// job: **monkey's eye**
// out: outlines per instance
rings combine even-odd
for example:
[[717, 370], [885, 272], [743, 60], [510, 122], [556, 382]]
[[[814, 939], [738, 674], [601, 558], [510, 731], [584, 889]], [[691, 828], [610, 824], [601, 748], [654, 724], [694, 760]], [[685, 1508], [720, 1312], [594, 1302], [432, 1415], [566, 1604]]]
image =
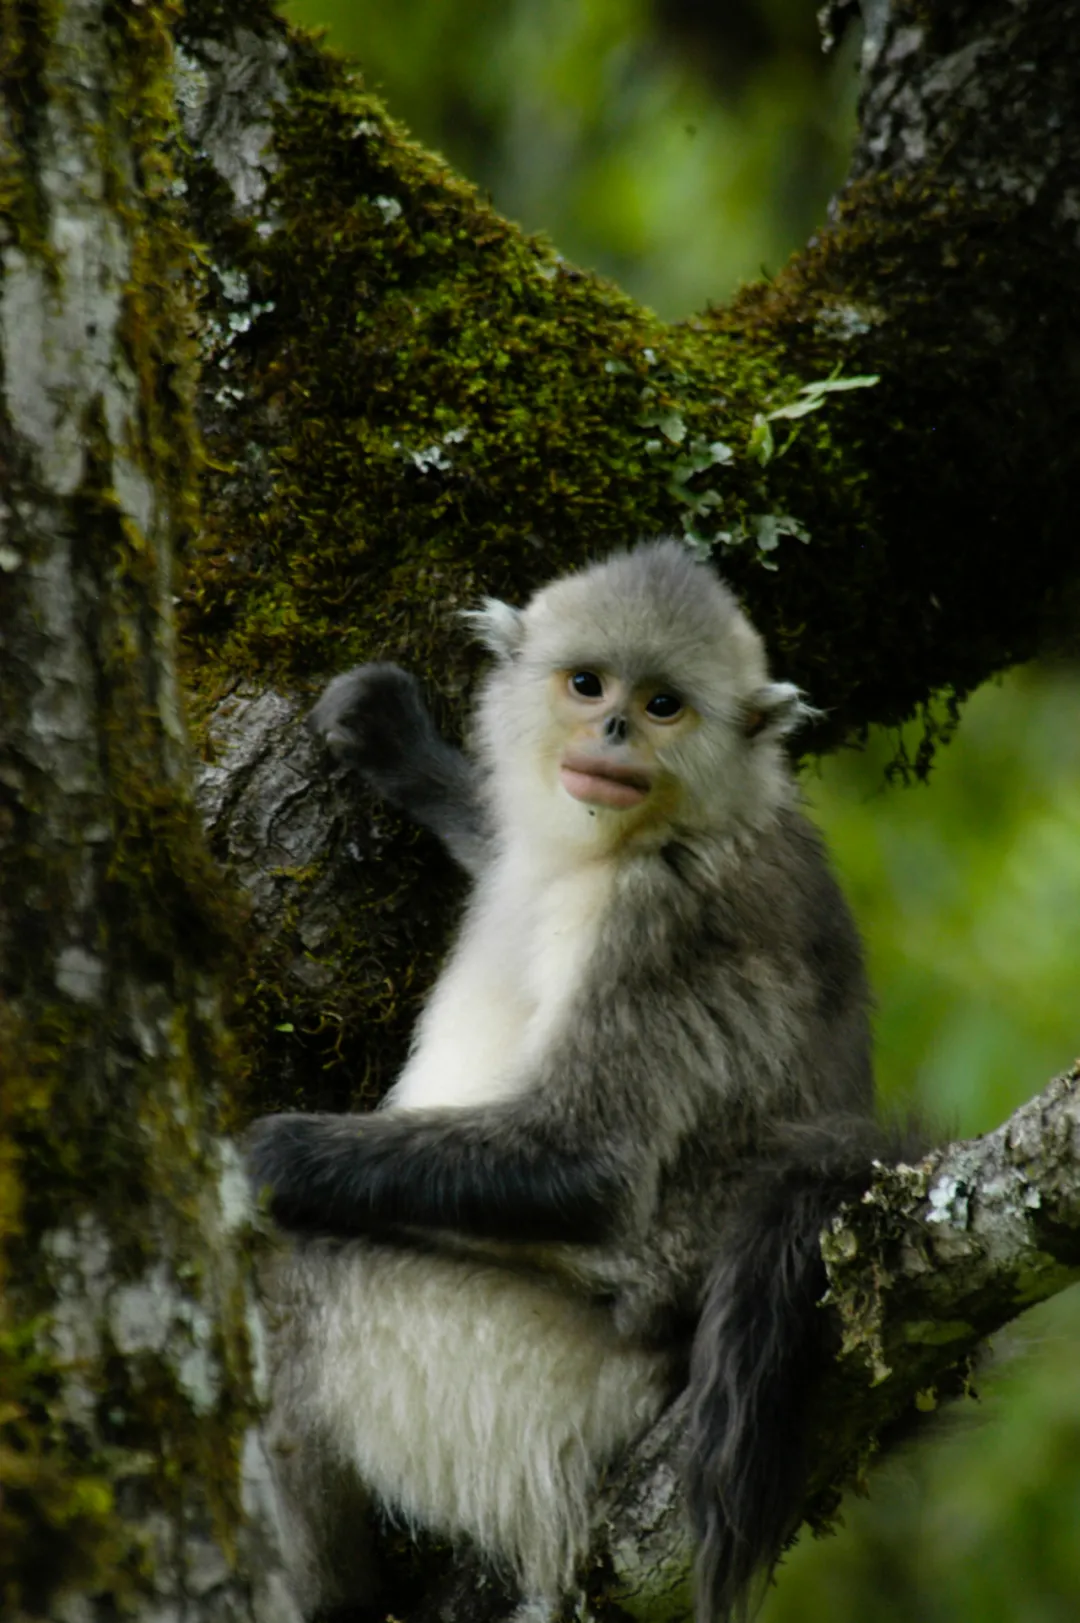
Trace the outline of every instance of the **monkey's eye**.
[[603, 697], [603, 684], [601, 679], [595, 672], [588, 670], [581, 670], [571, 674], [569, 678], [569, 686], [572, 692], [581, 698], [594, 699]]
[[644, 706], [648, 715], [658, 721], [670, 721], [676, 719], [681, 713], [684, 707], [683, 702], [676, 694], [665, 692], [659, 692], [651, 697]]

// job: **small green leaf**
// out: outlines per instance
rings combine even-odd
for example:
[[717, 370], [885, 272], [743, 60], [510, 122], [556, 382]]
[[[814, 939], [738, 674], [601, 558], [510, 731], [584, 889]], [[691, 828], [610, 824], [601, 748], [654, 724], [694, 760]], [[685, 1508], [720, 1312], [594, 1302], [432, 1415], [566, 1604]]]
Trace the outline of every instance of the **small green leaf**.
[[880, 380], [880, 374], [868, 374], [842, 377], [835, 373], [828, 378], [813, 381], [800, 387], [798, 394], [802, 397], [772, 410], [767, 415], [769, 421], [781, 419], [796, 420], [816, 410], [825, 403], [825, 397], [832, 393], [875, 386]]
[[817, 395], [875, 386], [880, 380], [880, 374], [865, 374], [846, 377], [834, 375], [827, 379], [813, 382], [802, 387], [800, 393]]
[[782, 534], [787, 534], [796, 538], [805, 544], [810, 543], [811, 537], [808, 527], [790, 515], [777, 515], [776, 523], [778, 531]]
[[769, 513], [751, 515], [751, 523], [755, 541], [760, 553], [770, 553], [776, 550], [782, 535], [790, 535], [807, 544], [811, 538], [809, 530], [799, 521], [789, 515]]
[[708, 443], [699, 435], [691, 441], [689, 446], [679, 457], [672, 470], [672, 478], [680, 483], [684, 483], [697, 474], [719, 464], [721, 465], [731, 461], [734, 456], [730, 448], [721, 442]]
[[709, 489], [699, 493], [689, 490], [682, 486], [673, 482], [669, 487], [670, 493], [674, 498], [687, 506], [692, 513], [701, 514], [723, 505], [723, 499], [716, 490]]
[[286, 1033], [291, 1033], [295, 1031], [295, 1026], [291, 1023], [283, 1023], [276, 1026], [274, 1029], [279, 1032]]
[[709, 538], [701, 534], [694, 529], [688, 514], [683, 514], [682, 518], [684, 533], [684, 538], [689, 546], [701, 557], [707, 561], [710, 557], [715, 543]]
[[775, 441], [768, 419], [760, 413], [755, 415], [753, 428], [748, 443], [748, 455], [755, 457], [763, 467], [771, 460], [775, 450]]
[[756, 543], [760, 551], [767, 552], [774, 550], [778, 546], [779, 538], [779, 529], [776, 515], [770, 514], [760, 514], [753, 517]]
[[773, 421], [783, 419], [794, 420], [805, 416], [823, 406], [825, 402], [822, 397], [814, 397], [795, 401], [775, 409], [767, 414], [767, 421]]
[[684, 419], [678, 411], [668, 409], [645, 414], [637, 419], [642, 427], [658, 427], [663, 435], [673, 444], [681, 444], [686, 437], [687, 429]]

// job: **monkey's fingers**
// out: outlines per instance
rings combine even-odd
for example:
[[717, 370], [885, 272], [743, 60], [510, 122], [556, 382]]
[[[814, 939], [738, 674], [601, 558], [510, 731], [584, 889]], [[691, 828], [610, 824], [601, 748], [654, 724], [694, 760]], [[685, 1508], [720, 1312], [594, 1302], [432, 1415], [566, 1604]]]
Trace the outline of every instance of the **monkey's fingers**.
[[306, 720], [308, 729], [323, 741], [335, 758], [345, 764], [376, 774], [397, 768], [416, 745], [417, 739], [431, 736], [435, 732], [415, 677], [397, 666], [389, 663], [374, 663], [356, 667], [332, 679]]

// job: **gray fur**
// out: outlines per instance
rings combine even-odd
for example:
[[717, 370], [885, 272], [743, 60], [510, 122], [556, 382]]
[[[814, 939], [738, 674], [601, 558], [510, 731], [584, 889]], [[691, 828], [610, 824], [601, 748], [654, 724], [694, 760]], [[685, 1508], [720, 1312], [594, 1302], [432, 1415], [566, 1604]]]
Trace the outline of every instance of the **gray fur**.
[[443, 840], [454, 857], [469, 873], [477, 873], [487, 860], [490, 837], [478, 795], [476, 771], [459, 751], [446, 744], [434, 727], [415, 678], [392, 664], [371, 664], [343, 673], [331, 681], [310, 713], [307, 725], [340, 763], [361, 773], [373, 789], [432, 830]]
[[[564, 1586], [587, 1537], [586, 1501], [595, 1472], [653, 1416], [684, 1371], [698, 1319], [691, 1477], [693, 1517], [704, 1541], [702, 1617], [726, 1615], [738, 1602], [756, 1562], [775, 1560], [798, 1499], [798, 1446], [763, 1426], [760, 1458], [753, 1458], [763, 1383], [775, 1381], [781, 1409], [810, 1358], [818, 1220], [867, 1166], [872, 1096], [866, 992], [859, 940], [816, 833], [800, 811], [779, 740], [806, 713], [796, 689], [770, 681], [760, 640], [725, 587], [674, 541], [649, 544], [551, 584], [520, 613], [482, 610], [482, 635], [501, 655], [480, 697], [476, 766], [439, 741], [410, 678], [390, 667], [364, 667], [331, 683], [311, 724], [378, 789], [438, 831], [478, 880], [459, 942], [419, 1030], [415, 1054], [386, 1110], [364, 1117], [269, 1117], [256, 1124], [249, 1142], [253, 1179], [272, 1190], [272, 1210], [299, 1238], [279, 1270], [279, 1429], [301, 1431], [314, 1389], [330, 1380], [336, 1394], [308, 1424], [308, 1442], [344, 1398], [324, 1368], [347, 1315], [359, 1313], [349, 1349], [365, 1337], [363, 1304], [378, 1316], [391, 1273], [401, 1338], [433, 1334], [421, 1296], [400, 1295], [402, 1247], [435, 1294], [455, 1278], [490, 1302], [494, 1357], [522, 1358], [514, 1291], [540, 1290], [557, 1344], [582, 1348], [580, 1412], [589, 1414], [589, 1385], [627, 1366], [627, 1415], [598, 1421], [577, 1476], [515, 1523], [483, 1497], [535, 1489], [474, 1486], [468, 1439], [460, 1440], [460, 1491], [412, 1490], [412, 1478], [379, 1489], [412, 1519], [473, 1538], [536, 1590]], [[551, 784], [551, 672], [610, 669], [632, 684], [651, 679], [682, 694], [700, 717], [695, 729], [660, 736], [655, 758], [679, 791], [666, 817], [623, 839], [625, 812], [582, 805]], [[461, 1019], [483, 1057], [485, 997], [491, 1001], [491, 1081], [441, 1094], [424, 1057], [460, 1065], [453, 1022], [458, 997], [480, 999]], [[555, 957], [545, 905], [559, 905], [565, 886], [567, 932], [589, 946], [580, 962]], [[471, 1382], [469, 1402], [497, 1411], [508, 1375], [497, 1363]], [[355, 1410], [387, 1372], [357, 1353]], [[366, 1434], [332, 1465], [376, 1476]], [[780, 1348], [768, 1341], [756, 1316], [758, 1297], [786, 1328]], [[492, 936], [491, 985], [467, 968]], [[521, 1040], [502, 1036], [516, 996], [525, 1000]], [[763, 1278], [748, 1285], [743, 1259], [763, 1257]], [[345, 1246], [303, 1236], [305, 1231], [351, 1237]], [[798, 1403], [783, 1410], [797, 1434]], [[731, 1422], [725, 1452], [715, 1431]], [[528, 908], [514, 928], [518, 893]]]

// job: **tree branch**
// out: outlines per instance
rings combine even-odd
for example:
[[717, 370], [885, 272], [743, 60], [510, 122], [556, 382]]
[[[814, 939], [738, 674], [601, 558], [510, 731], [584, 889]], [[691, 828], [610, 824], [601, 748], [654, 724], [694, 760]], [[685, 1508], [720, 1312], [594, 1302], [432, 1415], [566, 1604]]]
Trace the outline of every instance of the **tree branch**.
[[829, 1424], [820, 1426], [815, 1455], [825, 1477], [835, 1468], [829, 1462], [852, 1456], [860, 1438], [880, 1434], [918, 1397], [922, 1407], [933, 1407], [937, 1387], [951, 1391], [978, 1343], [1035, 1303], [1047, 1299], [1080, 1277], [1080, 1062], [987, 1136], [944, 1146], [915, 1167], [882, 1168], [860, 1206], [842, 1212], [822, 1241], [830, 1282], [829, 1302], [839, 1319], [841, 1338], [835, 1375], [822, 1399]]

